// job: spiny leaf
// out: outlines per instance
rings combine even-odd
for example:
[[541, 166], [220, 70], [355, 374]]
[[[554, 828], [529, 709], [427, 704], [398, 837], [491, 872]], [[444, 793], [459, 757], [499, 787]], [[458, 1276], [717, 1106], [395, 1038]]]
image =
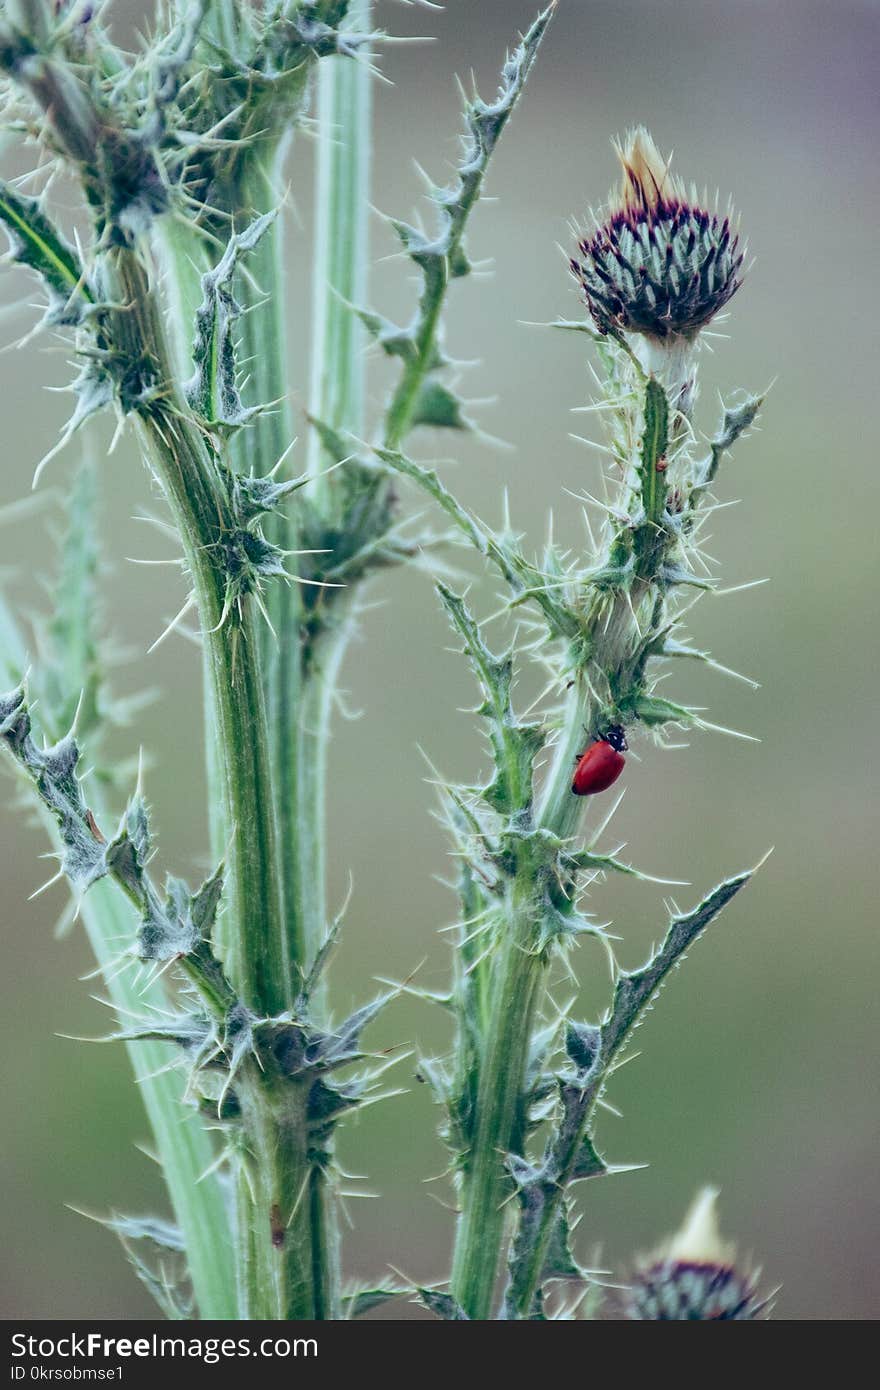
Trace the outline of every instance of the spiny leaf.
[[[69, 388], [76, 401], [72, 414], [62, 429], [58, 443], [42, 458], [35, 471], [32, 487], [36, 487], [48, 462], [65, 447], [85, 422], [113, 404], [115, 392], [114, 380], [102, 356], [88, 355]], [[120, 393], [120, 402], [125, 410], [131, 408], [131, 404], [124, 402]]]
[[570, 1181], [574, 1182], [602, 1175], [608, 1171], [606, 1163], [597, 1151], [589, 1135], [584, 1135], [571, 1170]]
[[247, 408], [243, 406], [238, 388], [238, 374], [234, 338], [234, 327], [242, 312], [234, 297], [232, 287], [239, 259], [254, 248], [275, 220], [275, 211], [255, 219], [245, 231], [231, 236], [222, 257], [215, 267], [202, 276], [203, 301], [196, 313], [196, 331], [192, 352], [196, 371], [185, 387], [187, 398], [195, 411], [212, 427], [236, 428], [242, 426], [267, 403]]
[[467, 1314], [450, 1294], [434, 1289], [430, 1289], [418, 1286], [416, 1291], [420, 1300], [427, 1309], [443, 1320], [469, 1320]]
[[540, 725], [519, 723], [511, 705], [512, 659], [509, 653], [500, 658], [493, 655], [482, 640], [478, 627], [463, 600], [440, 583], [437, 590], [454, 626], [463, 638], [466, 652], [486, 697], [478, 712], [487, 720], [495, 768], [494, 780], [480, 792], [490, 806], [501, 815], [511, 816], [527, 811], [532, 801], [532, 778], [534, 758], [544, 743], [544, 733]]
[[409, 1288], [401, 1284], [400, 1286], [369, 1288], [360, 1288], [342, 1296], [341, 1302], [345, 1318], [350, 1319], [357, 1318], [391, 1300], [413, 1291]]
[[565, 1051], [578, 1072], [586, 1074], [592, 1069], [601, 1046], [601, 1030], [593, 1025], [579, 1023], [570, 1019], [566, 1022], [565, 1041]]
[[589, 1025], [568, 1025], [565, 1047], [576, 1071], [559, 1077], [559, 1113], [549, 1139], [541, 1167], [518, 1191], [521, 1210], [520, 1225], [512, 1247], [505, 1304], [509, 1316], [529, 1316], [540, 1291], [545, 1259], [558, 1235], [559, 1212], [565, 1210], [566, 1190], [571, 1183], [610, 1172], [595, 1148], [588, 1128], [595, 1105], [615, 1061], [630, 1034], [670, 971], [702, 932], [753, 875], [749, 870], [721, 884], [690, 912], [673, 917], [661, 946], [642, 968], [618, 975], [611, 1008], [598, 1030]]
[[640, 468], [642, 499], [648, 521], [657, 522], [664, 512], [667, 488], [665, 477], [665, 457], [668, 440], [668, 428], [669, 408], [665, 390], [655, 378], [651, 377], [646, 383], [644, 409], [644, 427], [640, 449], [641, 464]]
[[538, 606], [553, 636], [573, 639], [581, 635], [581, 621], [577, 612], [566, 603], [557, 586], [525, 558], [512, 538], [494, 533], [463, 507], [444, 485], [435, 470], [419, 464], [397, 450], [375, 447], [374, 454], [387, 466], [412, 480], [436, 502], [478, 552], [493, 563], [511, 590], [511, 603], [522, 604], [532, 601]]
[[311, 480], [308, 474], [297, 478], [276, 482], [273, 476], [259, 477], [236, 473], [232, 483], [232, 505], [235, 518], [243, 528], [247, 528], [255, 521], [267, 513], [275, 510], [291, 495], [303, 487]]
[[537, 17], [512, 55], [507, 58], [502, 68], [499, 90], [494, 102], [486, 103], [477, 95], [464, 107], [465, 131], [463, 154], [458, 167], [458, 185], [436, 191], [433, 196], [444, 214], [443, 222], [451, 277], [465, 275], [470, 267], [462, 248], [462, 237], [469, 212], [479, 197], [490, 157], [522, 93], [536, 58], [538, 49], [555, 10], [555, 2]]
[[70, 734], [47, 749], [39, 749], [32, 738], [30, 717], [24, 687], [19, 688], [0, 698], [0, 737], [33, 782], [40, 798], [57, 823], [62, 844], [62, 867], [78, 895], [107, 873], [106, 842], [97, 828], [86, 804], [76, 774], [80, 750]]
[[427, 468], [413, 461], [399, 451], [378, 447], [375, 451], [378, 458], [390, 468], [408, 477], [429, 494], [482, 555], [489, 556], [491, 552], [490, 540], [477, 521], [455, 498], [444, 485], [435, 470]]
[[556, 1216], [541, 1275], [541, 1283], [551, 1280], [579, 1278], [582, 1273], [574, 1257], [571, 1246], [571, 1236], [567, 1209], [561, 1205]]
[[71, 734], [47, 749], [39, 749], [32, 737], [32, 724], [23, 686], [0, 698], [0, 738], [30, 778], [41, 800], [56, 822], [62, 844], [61, 867], [79, 898], [97, 880], [109, 875], [137, 907], [141, 920], [137, 943], [142, 959], [157, 961], [178, 959], [211, 1014], [224, 1018], [238, 1001], [210, 947], [210, 935], [220, 898], [222, 868], [193, 896], [183, 881], [169, 877], [164, 901], [145, 871], [150, 846], [147, 807], [139, 793], [131, 800], [116, 834], [109, 842], [100, 830], [86, 802], [76, 772], [81, 752]]
[[67, 531], [60, 548], [58, 577], [55, 585], [53, 613], [47, 625], [46, 655], [43, 664], [43, 691], [54, 725], [61, 730], [71, 727], [75, 717], [79, 736], [94, 736], [100, 733], [104, 712], [101, 698], [104, 673], [97, 631], [99, 557], [97, 537], [97, 488], [93, 460], [84, 457], [79, 467], [66, 507]]
[[423, 385], [418, 395], [411, 420], [412, 428], [420, 425], [435, 428], [446, 428], [467, 431], [473, 428], [463, 412], [461, 399], [440, 381], [429, 378]]
[[634, 712], [637, 718], [650, 727], [661, 726], [666, 723], [692, 723], [695, 717], [692, 711], [676, 703], [657, 696], [642, 694], [637, 697], [634, 704]]
[[169, 1320], [186, 1320], [192, 1316], [193, 1306], [186, 1265], [185, 1248], [180, 1232], [170, 1223], [154, 1218], [110, 1217], [103, 1222], [117, 1234], [131, 1264], [138, 1276]]
[[51, 323], [79, 323], [93, 297], [76, 253], [47, 215], [40, 201], [20, 194], [4, 181], [0, 181], [0, 217], [6, 228], [10, 244], [9, 259], [32, 268], [41, 276], [49, 293], [50, 304], [46, 320]]
[[97, 1218], [100, 1223], [122, 1238], [129, 1240], [147, 1240], [162, 1249], [175, 1252], [184, 1252], [185, 1246], [179, 1227], [163, 1219], [154, 1217], [137, 1217], [115, 1214]]
[[673, 917], [662, 945], [645, 965], [636, 971], [622, 973], [618, 978], [609, 1019], [603, 1026], [603, 1060], [610, 1060], [637, 1022], [644, 1009], [659, 989], [668, 974], [698, 937], [731, 900], [750, 880], [754, 871], [748, 870], [724, 882], [715, 889], [691, 912]]
[[369, 310], [355, 307], [354, 311], [369, 334], [388, 356], [401, 358], [406, 362], [414, 360], [417, 354], [416, 336], [413, 328], [403, 328], [382, 315]]
[[185, 1242], [177, 1226], [161, 1218], [124, 1216], [116, 1213], [106, 1216], [76, 1211], [112, 1231], [117, 1235], [129, 1261], [166, 1316], [174, 1320], [192, 1318], [193, 1303], [186, 1261]]
[[749, 429], [756, 419], [765, 399], [765, 395], [751, 395], [737, 405], [725, 407], [720, 427], [711, 444], [711, 451], [701, 486], [706, 486], [712, 482], [717, 473], [723, 454], [732, 447], [743, 433]]
[[324, 1033], [310, 1047], [309, 1058], [326, 1070], [334, 1069], [362, 1057], [360, 1037], [363, 1030], [396, 995], [397, 991], [389, 991], [370, 1003], [358, 1009], [335, 1028]]
[[429, 195], [437, 210], [437, 229], [433, 235], [395, 218], [391, 222], [406, 252], [422, 272], [423, 286], [414, 323], [407, 330], [389, 332], [379, 315], [360, 316], [387, 351], [403, 360], [401, 377], [386, 410], [385, 443], [396, 448], [415, 425], [428, 424], [462, 428], [460, 409], [454, 396], [425, 395], [426, 381], [444, 362], [439, 348], [441, 307], [450, 281], [468, 274], [472, 268], [463, 243], [469, 217], [480, 196], [490, 158], [524, 88], [539, 46], [555, 8], [555, 3], [539, 15], [503, 67], [496, 101], [487, 104], [477, 95], [465, 103], [463, 149], [452, 185], [432, 188]]

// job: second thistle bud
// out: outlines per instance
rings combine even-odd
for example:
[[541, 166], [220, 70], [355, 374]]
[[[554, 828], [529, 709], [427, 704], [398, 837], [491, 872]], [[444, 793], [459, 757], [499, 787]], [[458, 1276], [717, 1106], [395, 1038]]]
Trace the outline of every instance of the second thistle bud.
[[654, 1255], [641, 1261], [632, 1279], [625, 1301], [626, 1314], [632, 1320], [753, 1320], [768, 1316], [768, 1299], [759, 1297], [757, 1273], [737, 1267], [735, 1246], [720, 1237], [716, 1210], [717, 1190], [705, 1188], [697, 1194], [680, 1232], [668, 1239]]
[[642, 334], [666, 343], [671, 339], [691, 339], [723, 308], [740, 286], [744, 254], [729, 216], [722, 217], [700, 206], [694, 189], [689, 195], [682, 182], [671, 174], [649, 133], [640, 127], [615, 146], [623, 170], [620, 189], [610, 202], [605, 219], [578, 243], [578, 254], [569, 264], [581, 287], [591, 316], [602, 333], [612, 329]]

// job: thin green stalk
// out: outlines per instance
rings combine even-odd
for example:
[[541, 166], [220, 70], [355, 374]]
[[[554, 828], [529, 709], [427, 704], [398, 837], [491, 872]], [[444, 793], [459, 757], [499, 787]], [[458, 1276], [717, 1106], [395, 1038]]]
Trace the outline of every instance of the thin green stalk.
[[[162, 260], [169, 306], [168, 327], [169, 348], [173, 355], [177, 380], [188, 380], [192, 367], [192, 342], [197, 308], [201, 301], [201, 276], [212, 258], [208, 256], [204, 265], [196, 258], [209, 244], [194, 237], [191, 229], [183, 219], [165, 218], [157, 227], [155, 234], [158, 253]], [[212, 735], [210, 655], [206, 647], [202, 647], [202, 698], [204, 733], [204, 749], [209, 836], [212, 857], [217, 861], [224, 856], [229, 829], [225, 821], [217, 745]]]
[[[301, 698], [296, 718], [295, 739], [296, 804], [299, 809], [296, 850], [298, 862], [295, 884], [296, 894], [291, 909], [298, 916], [307, 948], [309, 961], [313, 961], [325, 939], [328, 927], [326, 871], [326, 821], [327, 765], [332, 716], [337, 693], [338, 674], [348, 646], [349, 626], [338, 610], [347, 607], [346, 597], [336, 600], [333, 629], [323, 634], [305, 671], [301, 671]], [[313, 996], [313, 1004], [319, 1014], [323, 1011], [323, 988], [319, 985]]]
[[[296, 583], [274, 585], [266, 596], [274, 634], [264, 627], [261, 640], [270, 760], [275, 778], [279, 860], [288, 956], [291, 967], [307, 968], [323, 941], [327, 927], [324, 836], [327, 743], [336, 676], [347, 638], [343, 623], [325, 635], [304, 677], [300, 639], [304, 610]], [[362, 349], [355, 320], [333, 291], [354, 299], [365, 275], [367, 199], [365, 185], [369, 147], [369, 75], [365, 67], [350, 60], [330, 60], [319, 65], [320, 102], [319, 173], [319, 245], [331, 250], [329, 274], [318, 276], [321, 326], [314, 360], [324, 363], [324, 384], [314, 411], [340, 428], [359, 432], [362, 427], [363, 382]], [[252, 253], [238, 293], [245, 310], [240, 326], [249, 401], [271, 405], [232, 446], [233, 465], [258, 475], [269, 473], [291, 443], [293, 430], [289, 400], [291, 384], [284, 291], [285, 258], [281, 218]], [[328, 1183], [320, 1167], [311, 1167], [307, 1193], [297, 1193], [298, 1226], [308, 1223], [311, 1248], [299, 1252], [311, 1272], [309, 1317], [324, 1318], [338, 1315], [338, 1236]], [[253, 153], [233, 194], [237, 210], [249, 219], [278, 205], [285, 140], [272, 152]], [[286, 551], [299, 549], [299, 526], [294, 505], [286, 517], [270, 517], [266, 533]], [[319, 507], [331, 505], [319, 482], [310, 495]], [[368, 18], [369, 6], [361, 4], [351, 16], [355, 25]], [[283, 1297], [275, 1305], [275, 1316], [286, 1316]], [[279, 1147], [267, 1142], [262, 1148], [265, 1159]], [[254, 1307], [252, 1290], [246, 1306]], [[295, 1230], [285, 1243], [295, 1243]]]
[[526, 889], [518, 882], [513, 889], [515, 900], [504, 920], [504, 938], [492, 983], [492, 1014], [485, 1040], [477, 1100], [476, 1134], [463, 1179], [461, 1213], [457, 1228], [450, 1287], [452, 1295], [472, 1320], [489, 1318], [510, 1212], [506, 1202], [511, 1192], [510, 1178], [503, 1160], [516, 1146], [517, 1132], [521, 1131], [524, 1082], [536, 1007], [545, 964], [535, 952], [536, 918], [530, 883]]
[[[548, 965], [547, 953], [539, 949], [543, 905], [525, 855], [521, 857], [512, 891], [512, 904], [503, 921], [500, 953], [492, 968], [490, 1018], [485, 1037], [478, 1089], [476, 1135], [463, 1177], [450, 1288], [453, 1296], [471, 1319], [489, 1318], [508, 1230], [509, 1209], [506, 1203], [513, 1190], [505, 1161], [506, 1154], [521, 1151], [524, 1088], [534, 1024]], [[583, 806], [571, 795], [572, 747], [584, 743], [583, 724], [588, 717], [579, 682], [571, 691], [566, 722], [549, 777], [540, 824], [557, 834], [568, 835], [575, 829]]]
[[[349, 305], [365, 303], [367, 286], [371, 99], [371, 77], [365, 63], [333, 58], [320, 64], [318, 79], [318, 139], [311, 359], [310, 414], [340, 433], [361, 437], [364, 429], [365, 365], [363, 332]], [[347, 596], [337, 594], [334, 614], [303, 671], [303, 701], [297, 728], [296, 781], [301, 834], [296, 909], [300, 917], [309, 960], [314, 959], [327, 931], [325, 831], [326, 827], [326, 764], [336, 680], [348, 641]], [[323, 450], [316, 430], [309, 442], [309, 469], [315, 479], [309, 494], [328, 529], [340, 523], [338, 499], [343, 492], [338, 474], [325, 474], [332, 461]], [[360, 32], [370, 30], [370, 0], [357, 0], [349, 6], [349, 25]]]
[[[320, 64], [318, 76], [318, 137], [310, 404], [313, 415], [340, 433], [362, 434], [364, 395], [364, 332], [351, 307], [366, 303], [368, 258], [371, 97], [371, 76], [365, 63], [334, 59]], [[332, 514], [336, 480], [320, 475], [333, 461], [326, 456], [316, 431], [309, 440], [309, 469], [317, 477], [312, 496], [325, 514]], [[356, 31], [370, 31], [370, 0], [353, 0], [349, 7], [349, 22]]]
[[[310, 413], [338, 430], [359, 436], [363, 433], [364, 381], [364, 346], [359, 324], [347, 304], [363, 302], [367, 290], [371, 85], [367, 66], [349, 59], [330, 59], [318, 65], [318, 138], [313, 319], [311, 355]], [[294, 716], [288, 689], [295, 679], [301, 686], [293, 740], [285, 751], [288, 800], [297, 822], [289, 828], [284, 855], [292, 858], [288, 912], [296, 918], [307, 962], [314, 961], [328, 930], [326, 883], [326, 781], [331, 719], [339, 669], [348, 643], [345, 596], [339, 596], [337, 616], [303, 668], [304, 649], [294, 643], [291, 627], [286, 672], [282, 672], [281, 709]], [[339, 1318], [339, 1234], [333, 1192], [322, 1166], [312, 1166], [307, 1197], [311, 1223], [315, 1318]], [[314, 476], [309, 499], [328, 527], [337, 521], [331, 478], [321, 476], [329, 461], [321, 458], [316, 432], [310, 438], [309, 469]], [[355, 0], [348, 10], [348, 24], [361, 31], [370, 28], [370, 0]], [[326, 1011], [323, 988], [317, 987], [311, 1003], [318, 1016]]]
[[400, 448], [410, 429], [421, 389], [436, 359], [439, 335], [450, 270], [461, 254], [468, 217], [479, 198], [482, 187], [482, 174], [477, 180], [462, 182], [458, 213], [450, 229], [445, 254], [443, 275], [427, 281], [420, 308], [413, 355], [406, 361], [399, 380], [386, 409], [383, 439], [384, 447], [393, 451]]

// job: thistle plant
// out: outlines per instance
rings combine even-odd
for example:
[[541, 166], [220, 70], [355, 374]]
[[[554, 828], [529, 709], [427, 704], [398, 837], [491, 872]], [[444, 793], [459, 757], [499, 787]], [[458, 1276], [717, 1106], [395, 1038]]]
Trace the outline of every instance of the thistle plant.
[[[674, 911], [656, 950], [639, 969], [624, 971], [588, 909], [589, 886], [600, 873], [646, 877], [600, 846], [604, 831], [583, 810], [620, 775], [629, 744], [710, 726], [694, 708], [657, 694], [658, 676], [681, 658], [717, 664], [686, 641], [682, 624], [694, 599], [715, 586], [698, 546], [723, 457], [756, 420], [760, 397], [735, 397], [706, 445], [694, 421], [701, 336], [741, 285], [743, 258], [732, 223], [686, 192], [642, 129], [618, 144], [623, 186], [572, 252], [581, 316], [557, 323], [589, 351], [612, 463], [600, 533], [580, 555], [549, 542], [537, 560], [508, 522], [495, 530], [464, 507], [418, 453], [425, 428], [454, 437], [472, 427], [452, 381], [442, 327], [447, 294], [471, 271], [466, 235], [496, 146], [521, 95], [556, 6], [540, 14], [505, 61], [495, 98], [466, 97], [461, 151], [451, 183], [428, 188], [430, 224], [390, 223], [421, 284], [410, 322], [397, 325], [370, 303], [367, 277], [370, 83], [382, 46], [366, 0], [281, 0], [275, 5], [213, 0], [162, 4], [149, 42], [132, 54], [111, 39], [102, 5], [6, 0], [0, 24], [7, 122], [38, 156], [33, 175], [0, 186], [10, 259], [37, 274], [47, 295], [41, 330], [62, 335], [77, 357], [73, 411], [53, 456], [99, 412], [113, 411], [161, 489], [180, 550], [203, 656], [206, 787], [214, 870], [200, 887], [151, 874], [153, 833], [142, 773], [108, 763], [101, 741], [115, 716], [96, 601], [96, 492], [112, 484], [90, 448], [73, 484], [54, 612], [34, 637], [1, 610], [10, 693], [0, 700], [0, 735], [48, 829], [120, 1022], [113, 1035], [133, 1053], [174, 1220], [107, 1218], [169, 1317], [333, 1320], [407, 1290], [352, 1290], [342, 1280], [334, 1138], [339, 1123], [380, 1092], [386, 1062], [361, 1039], [398, 990], [371, 996], [348, 1018], [334, 1013], [327, 965], [342, 928], [326, 910], [325, 767], [337, 681], [364, 592], [387, 568], [426, 563], [437, 548], [462, 543], [498, 578], [518, 635], [498, 653], [468, 601], [445, 580], [436, 589], [477, 681], [492, 767], [489, 779], [442, 787], [443, 813], [459, 864], [459, 909], [450, 990], [438, 998], [455, 1025], [448, 1056], [418, 1060], [442, 1107], [458, 1211], [449, 1285], [410, 1290], [440, 1317], [533, 1319], [566, 1312], [555, 1285], [594, 1286], [572, 1246], [574, 1184], [618, 1171], [600, 1151], [596, 1114], [635, 1029], [671, 970], [751, 875], [739, 872], [688, 911]], [[285, 185], [297, 168], [295, 133], [307, 119], [318, 140], [310, 385], [302, 468], [297, 472], [285, 303]], [[573, 975], [580, 938], [598, 940], [611, 964], [611, 998], [598, 1023], [558, 1007], [552, 988], [559, 966]], [[396, 376], [378, 421], [365, 418], [364, 343], [386, 356]], [[62, 227], [50, 187], [56, 170], [75, 180], [82, 198], [77, 227]], [[418, 533], [399, 498], [401, 478], [432, 501], [437, 526]], [[528, 663], [543, 675], [545, 694], [528, 712], [517, 709], [515, 677]], [[162, 1069], [170, 1044], [180, 1069]], [[96, 775], [80, 776], [83, 748]], [[746, 1280], [740, 1306], [756, 1306]]]

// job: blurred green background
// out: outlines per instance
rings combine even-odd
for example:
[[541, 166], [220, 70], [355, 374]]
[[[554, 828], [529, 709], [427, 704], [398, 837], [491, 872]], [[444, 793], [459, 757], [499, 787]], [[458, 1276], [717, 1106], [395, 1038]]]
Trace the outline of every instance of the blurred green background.
[[[779, 1317], [863, 1319], [877, 1314], [876, 890], [866, 855], [874, 854], [875, 704], [869, 669], [876, 635], [876, 299], [878, 7], [869, 0], [562, 0], [522, 105], [496, 154], [487, 201], [473, 221], [472, 253], [494, 259], [494, 274], [453, 289], [448, 340], [454, 355], [479, 361], [462, 382], [486, 429], [516, 445], [506, 452], [465, 440], [446, 474], [468, 504], [494, 520], [506, 487], [515, 523], [540, 544], [551, 507], [565, 539], [582, 544], [579, 510], [567, 493], [596, 485], [597, 457], [570, 438], [591, 418], [568, 413], [589, 394], [582, 340], [524, 325], [579, 312], [558, 245], [569, 245], [569, 220], [602, 201], [616, 174], [608, 138], [636, 121], [647, 123], [684, 177], [734, 195], [756, 260], [713, 355], [703, 356], [702, 425], [714, 425], [718, 388], [761, 388], [776, 378], [760, 431], [737, 449], [721, 491], [742, 504], [717, 514], [711, 548], [729, 585], [770, 575], [770, 585], [702, 602], [691, 625], [695, 642], [762, 682], [760, 691], [680, 666], [667, 690], [760, 737], [760, 745], [696, 734], [688, 751], [662, 753], [640, 739], [614, 832], [642, 867], [694, 885], [677, 893], [683, 903], [776, 846], [770, 861], [671, 982], [638, 1038], [643, 1056], [615, 1079], [611, 1097], [624, 1116], [602, 1118], [601, 1142], [612, 1161], [650, 1161], [648, 1169], [582, 1188], [581, 1253], [617, 1270], [677, 1224], [698, 1183], [719, 1183], [725, 1227], [781, 1286]], [[147, 1134], [124, 1052], [60, 1039], [105, 1031], [83, 935], [51, 940], [64, 893], [26, 900], [44, 877], [44, 839], [14, 808], [0, 819], [5, 966], [0, 987], [3, 1106], [0, 1306], [5, 1317], [151, 1317], [152, 1307], [111, 1236], [67, 1208], [146, 1210], [162, 1205], [160, 1175], [134, 1145]], [[485, 756], [466, 714], [474, 694], [425, 577], [383, 578], [344, 673], [349, 703], [362, 717], [336, 725], [330, 799], [332, 901], [342, 901], [351, 872], [355, 889], [332, 985], [339, 1010], [371, 993], [373, 976], [404, 976], [422, 961], [421, 982], [442, 985], [453, 899], [437, 880], [450, 868], [419, 744], [448, 775], [471, 778]], [[123, 557], [169, 554], [161, 539], [129, 519], [150, 499], [150, 482], [128, 443], [103, 460], [109, 427], [97, 430], [108, 546], [103, 598], [109, 628], [133, 652], [116, 688], [160, 687], [161, 696], [116, 743], [120, 751], [146, 747], [163, 865], [195, 876], [205, 864], [197, 652], [181, 639], [144, 653], [181, 601], [176, 571], [131, 567]], [[456, 148], [456, 73], [490, 93], [505, 46], [532, 16], [529, 0], [451, 0], [441, 13], [384, 2], [378, 18], [395, 33], [436, 35], [433, 44], [390, 46], [381, 63], [395, 85], [376, 85], [374, 204], [407, 217], [419, 198], [413, 157], [440, 178]], [[389, 1264], [425, 1282], [445, 1275], [452, 1224], [445, 1182], [424, 1183], [445, 1164], [427, 1088], [414, 1086], [344, 1131], [341, 1159], [378, 1197], [352, 1205], [344, 1262], [349, 1273], [380, 1277]], [[70, 379], [64, 353], [45, 340], [0, 357], [4, 438], [2, 503], [27, 494], [34, 464], [54, 441], [69, 401], [43, 390]], [[313, 145], [302, 138], [291, 162], [295, 200], [289, 239], [295, 401], [304, 404]], [[662, 927], [661, 888], [615, 880], [595, 894], [599, 919], [613, 916], [623, 962], [635, 964]], [[4, 570], [23, 609], [41, 604], [47, 533], [60, 511], [0, 531]], [[375, 221], [373, 302], [392, 316], [407, 314], [414, 291], [380, 221]], [[443, 1016], [400, 1002], [372, 1037], [441, 1051], [448, 1042]], [[587, 1011], [595, 1013], [608, 985], [601, 952], [587, 944], [576, 957]], [[64, 493], [76, 452], [54, 460], [45, 483]], [[424, 437], [420, 456], [448, 456], [449, 440]], [[27, 314], [4, 324], [7, 341], [25, 331]], [[10, 275], [2, 288], [11, 300], [23, 289]], [[378, 368], [371, 384], [378, 404], [385, 382]]]

